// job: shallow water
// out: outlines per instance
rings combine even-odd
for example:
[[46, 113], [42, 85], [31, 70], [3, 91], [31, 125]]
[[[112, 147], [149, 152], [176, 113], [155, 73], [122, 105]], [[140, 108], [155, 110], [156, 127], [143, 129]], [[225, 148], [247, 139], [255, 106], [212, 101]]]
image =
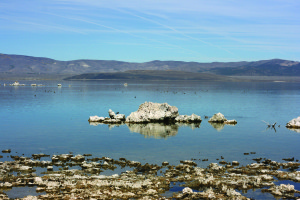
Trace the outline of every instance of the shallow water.
[[[21, 155], [30, 156], [34, 153], [56, 154], [73, 152], [75, 154], [91, 153], [94, 157], [108, 156], [117, 159], [121, 157], [136, 161], [161, 164], [164, 160], [177, 165], [179, 161], [194, 158], [199, 167], [206, 167], [209, 163], [218, 161], [222, 155], [227, 162], [238, 160], [242, 165], [253, 163], [253, 158], [261, 157], [283, 162], [282, 158], [293, 157], [300, 160], [300, 133], [285, 128], [285, 124], [292, 119], [298, 117], [300, 112], [300, 83], [270, 82], [229, 83], [217, 82], [152, 81], [148, 82], [128, 82], [128, 86], [124, 88], [124, 82], [120, 81], [22, 81], [26, 86], [13, 87], [8, 85], [4, 86], [4, 82], [0, 80], [0, 149], [12, 149], [12, 155]], [[200, 126], [192, 126], [180, 125], [169, 127], [158, 124], [148, 127], [130, 127], [126, 125], [114, 126], [89, 124], [88, 119], [91, 115], [108, 116], [108, 109], [128, 115], [138, 109], [139, 105], [147, 101], [165, 103], [178, 107], [180, 114], [190, 114], [194, 113], [201, 116], [203, 120]], [[219, 111], [228, 119], [234, 119], [238, 122], [236, 126], [213, 127], [204, 116], [211, 116]], [[276, 130], [267, 127], [263, 120], [272, 124], [276, 122]], [[45, 86], [35, 87], [29, 86], [33, 83], [42, 84]], [[5, 155], [0, 161], [9, 160]], [[62, 83], [62, 87], [57, 87], [57, 83]], [[254, 151], [255, 154], [243, 155]], [[206, 163], [203, 159], [209, 159]]]

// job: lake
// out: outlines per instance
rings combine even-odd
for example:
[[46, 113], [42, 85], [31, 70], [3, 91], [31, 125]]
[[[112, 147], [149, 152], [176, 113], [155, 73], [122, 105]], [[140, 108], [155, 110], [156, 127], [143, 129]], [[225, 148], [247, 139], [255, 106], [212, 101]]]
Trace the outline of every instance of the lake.
[[[59, 154], [73, 152], [73, 154], [80, 154], [89, 153], [96, 157], [107, 156], [116, 159], [123, 157], [143, 163], [152, 163], [161, 164], [164, 160], [175, 165], [179, 164], [180, 160], [195, 159], [198, 166], [205, 167], [212, 162], [218, 162], [221, 156], [228, 162], [236, 160], [243, 165], [254, 163], [252, 159], [260, 157], [282, 162], [282, 158], [294, 157], [300, 160], [300, 133], [286, 128], [284, 124], [300, 115], [300, 83], [282, 82], [208, 82], [186, 81], [148, 81], [142, 82], [128, 81], [128, 86], [124, 87], [124, 81], [19, 81], [26, 85], [17, 87], [6, 85], [14, 82], [0, 81], [0, 146], [1, 150], [6, 149], [11, 149], [13, 155], [24, 155], [30, 157], [32, 153]], [[95, 115], [108, 117], [108, 109], [127, 115], [138, 109], [139, 105], [146, 101], [161, 103], [167, 103], [178, 108], [180, 114], [190, 115], [194, 113], [201, 116], [203, 120], [200, 125], [186, 124], [181, 124], [174, 126], [167, 126], [160, 124], [134, 126], [122, 125], [92, 124], [88, 122], [89, 117]], [[219, 112], [223, 113], [227, 119], [237, 119], [237, 125], [233, 126], [229, 125], [214, 127], [205, 118]], [[271, 124], [276, 123], [275, 129], [267, 127], [266, 121]], [[43, 86], [30, 86], [31, 83], [42, 84]], [[10, 158], [3, 157], [0, 161], [9, 160]], [[62, 87], [57, 87], [58, 83], [62, 83]], [[209, 159], [205, 163], [204, 159]]]

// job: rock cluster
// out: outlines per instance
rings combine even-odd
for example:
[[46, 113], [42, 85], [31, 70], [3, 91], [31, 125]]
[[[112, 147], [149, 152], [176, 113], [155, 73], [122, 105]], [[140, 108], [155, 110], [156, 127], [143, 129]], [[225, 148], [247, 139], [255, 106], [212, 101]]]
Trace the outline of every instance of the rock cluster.
[[170, 106], [169, 104], [165, 103], [161, 103], [145, 102], [139, 106], [138, 110], [131, 113], [126, 119], [124, 114], [115, 114], [110, 108], [108, 112], [109, 117], [90, 116], [88, 121], [91, 123], [95, 122], [102, 123], [112, 124], [125, 123], [123, 122], [130, 123], [162, 123], [160, 122], [169, 123], [181, 122], [184, 123], [198, 123], [202, 121], [200, 116], [193, 114], [189, 116], [187, 115], [179, 115], [178, 108], [174, 106]]
[[[267, 159], [241, 167], [236, 166], [240, 163], [236, 161], [222, 165], [216, 163], [212, 163], [206, 168], [197, 167], [197, 163], [192, 160], [183, 160], [177, 165], [171, 165], [166, 161], [160, 165], [147, 163], [145, 164], [135, 161], [131, 161], [124, 158], [115, 159], [107, 157], [99, 157], [89, 158], [91, 154], [73, 156], [72, 154], [53, 155], [49, 161], [36, 160], [42, 157], [50, 157], [50, 155], [40, 154], [33, 154], [32, 157], [27, 157], [11, 156], [13, 161], [0, 162], [0, 199], [9, 199], [4, 190], [9, 190], [15, 187], [36, 186], [36, 192], [41, 194], [37, 196], [29, 196], [22, 198], [27, 200], [40, 199], [247, 199], [243, 194], [248, 190], [261, 189], [277, 198], [284, 198], [293, 199], [295, 194], [300, 193], [293, 185], [287, 184], [274, 185], [279, 180], [288, 180], [296, 182], [300, 182], [300, 172], [293, 169], [300, 167], [299, 162], [291, 162], [281, 163]], [[101, 172], [108, 169], [113, 170], [118, 166], [122, 168], [126, 167], [127, 171], [122, 172], [121, 174], [105, 175], [101, 175]], [[172, 188], [173, 183], [179, 183], [184, 189], [178, 192], [174, 192], [170, 198], [163, 195]], [[46, 169], [51, 168], [51, 170], [45, 170], [40, 177], [34, 172], [37, 168]], [[58, 171], [54, 171], [55, 166], [61, 167]], [[282, 171], [281, 172], [280, 168], [289, 170]], [[68, 169], [74, 166], [78, 166], [73, 169]]]
[[293, 119], [286, 124], [286, 127], [289, 128], [295, 128], [300, 129], [300, 116], [297, 118]]

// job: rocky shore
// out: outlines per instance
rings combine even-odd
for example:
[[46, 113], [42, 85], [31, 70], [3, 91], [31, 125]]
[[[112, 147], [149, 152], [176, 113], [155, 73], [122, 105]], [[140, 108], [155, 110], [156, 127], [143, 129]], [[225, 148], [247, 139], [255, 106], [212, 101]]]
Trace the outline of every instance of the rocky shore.
[[[9, 199], [5, 192], [15, 187], [36, 187], [36, 193], [19, 199], [33, 200], [40, 199], [248, 199], [245, 195], [248, 190], [261, 189], [261, 192], [271, 194], [276, 198], [284, 198], [295, 199], [300, 193], [292, 184], [275, 184], [279, 180], [289, 180], [293, 182], [300, 182], [300, 172], [297, 170], [300, 165], [298, 161], [294, 162], [295, 158], [288, 158], [282, 163], [261, 158], [253, 159], [255, 162], [245, 166], [240, 166], [238, 161], [227, 162], [222, 160], [218, 163], [210, 163], [207, 168], [198, 167], [196, 163], [192, 160], [183, 160], [177, 165], [171, 165], [166, 161], [160, 165], [147, 163], [143, 164], [137, 161], [131, 161], [124, 158], [115, 159], [107, 157], [94, 157], [90, 154], [79, 155], [65, 154], [58, 155], [34, 154], [30, 157], [16, 156], [12, 155], [10, 150], [1, 151], [11, 157], [12, 161], [8, 161], [0, 162], [0, 199]], [[127, 168], [122, 173], [110, 175], [100, 175], [104, 171], [118, 168]], [[166, 197], [165, 193], [169, 191], [174, 184], [180, 184], [182, 189], [177, 192], [173, 192], [171, 197]], [[34, 172], [39, 168], [44, 170], [38, 175]], [[53, 168], [58, 168], [57, 172]]]

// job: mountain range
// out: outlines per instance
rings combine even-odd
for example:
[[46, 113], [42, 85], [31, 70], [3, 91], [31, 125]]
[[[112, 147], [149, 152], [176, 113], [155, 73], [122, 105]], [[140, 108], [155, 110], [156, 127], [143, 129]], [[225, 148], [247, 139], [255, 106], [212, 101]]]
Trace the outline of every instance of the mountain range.
[[161, 61], [157, 60], [148, 62], [141, 63], [104, 60], [90, 60], [86, 59], [66, 61], [61, 61], [48, 58], [20, 55], [0, 54], [0, 74], [32, 74], [67, 75], [76, 75], [90, 73], [119, 72], [123, 72], [131, 70], [148, 70], [144, 72], [149, 72], [149, 70], [163, 70], [180, 71], [196, 73], [206, 73], [218, 75], [233, 76], [300, 76], [300, 62], [278, 59], [265, 60], [249, 62], [244, 61], [238, 62], [218, 62], [206, 63], [194, 62], [172, 61]]

